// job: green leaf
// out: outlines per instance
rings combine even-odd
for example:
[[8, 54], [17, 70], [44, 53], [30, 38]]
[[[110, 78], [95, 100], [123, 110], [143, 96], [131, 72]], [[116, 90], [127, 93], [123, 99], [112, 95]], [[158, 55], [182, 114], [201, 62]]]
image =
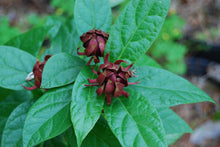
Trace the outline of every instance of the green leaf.
[[100, 119], [99, 119], [94, 127], [83, 142], [82, 145], [83, 146], [85, 147], [90, 146], [103, 147], [101, 146], [116, 147], [121, 147], [121, 146], [119, 142], [110, 129], [108, 125], [106, 119], [105, 121], [104, 117], [100, 117]]
[[111, 51], [110, 58], [112, 62], [119, 59], [128, 60], [135, 63], [137, 59], [147, 51], [153, 42], [156, 38], [162, 26], [168, 11], [170, 3], [170, 0], [134, 0], [129, 2], [125, 8], [117, 19], [111, 30], [110, 36], [107, 43], [105, 50], [106, 53]]
[[[159, 114], [162, 121], [164, 125], [164, 128], [166, 132], [166, 134], [183, 133], [193, 133], [192, 129], [188, 126], [182, 118], [181, 118], [174, 112], [170, 109], [169, 108], [165, 108], [161, 107], [163, 108], [157, 108]], [[174, 124], [175, 121], [175, 126]]]
[[[119, 147], [121, 146], [117, 139], [111, 131], [106, 121], [103, 117], [100, 117], [98, 121], [97, 122], [94, 127], [87, 136], [82, 143], [81, 147], [86, 147], [90, 146], [99, 147], [99, 146], [101, 147], [105, 146], [112, 147]], [[76, 137], [73, 128], [71, 127], [64, 133], [64, 137], [66, 141], [67, 139], [68, 146], [72, 147], [77, 146]]]
[[61, 53], [51, 57], [47, 62], [45, 66], [43, 71], [41, 87], [44, 88], [52, 88], [61, 86], [69, 84], [73, 82], [76, 78], [78, 74], [85, 64], [85, 62], [81, 59], [79, 57], [70, 55], [70, 54], [65, 53]]
[[83, 85], [88, 83], [87, 79], [90, 78], [94, 79], [93, 78], [95, 77], [91, 70], [91, 67], [87, 66], [79, 73], [79, 74], [75, 82], [73, 89], [71, 108], [71, 118], [75, 131], [75, 132], [77, 139], [78, 146], [80, 146], [83, 140], [90, 131], [92, 129], [99, 118], [103, 107], [104, 101], [104, 96], [100, 97], [96, 94], [96, 90], [97, 88], [93, 86], [87, 87]]
[[178, 139], [185, 133], [177, 133], [173, 134], [167, 134], [167, 141], [168, 145], [173, 144], [176, 140], [177, 142], [177, 138]]
[[145, 54], [141, 56], [135, 64], [137, 66], [150, 66], [160, 68], [162, 67], [154, 60], [150, 57]]
[[182, 104], [195, 103], [205, 101], [209, 101], [215, 103], [207, 94], [186, 80], [172, 73], [162, 69], [152, 67], [144, 66], [138, 66], [140, 67], [136, 67], [136, 69], [137, 77], [131, 79], [130, 82], [133, 82], [140, 81], [140, 83], [132, 86], [129, 86], [130, 88], [135, 90], [140, 93], [141, 93], [151, 101], [155, 106], [160, 107], [168, 107], [177, 105]]
[[76, 137], [74, 131], [73, 126], [70, 127], [70, 128], [63, 133], [64, 139], [65, 139], [67, 143], [67, 147], [76, 147], [77, 145]]
[[[163, 108], [157, 108], [158, 112], [163, 123], [164, 128], [167, 135], [167, 140], [168, 144], [170, 144], [174, 142], [174, 141], [180, 137], [185, 133], [193, 133], [193, 131], [185, 122], [182, 118], [181, 118], [174, 112], [170, 109], [169, 108], [165, 108], [161, 107]], [[173, 141], [171, 140], [171, 136], [173, 137]], [[178, 134], [180, 135], [175, 135]]]
[[103, 31], [108, 32], [111, 26], [111, 22], [112, 20], [111, 15], [111, 11], [110, 6], [108, 0], [76, 0], [75, 5], [75, 10], [74, 14], [75, 22], [79, 36], [86, 32], [92, 29], [100, 29]]
[[129, 99], [122, 97], [114, 99], [111, 105], [110, 106], [106, 105], [104, 107], [105, 115], [107, 119], [107, 121], [112, 131], [118, 139], [122, 146], [152, 146], [156, 147], [157, 146], [159, 147], [166, 146], [166, 138], [164, 129], [161, 121], [156, 109], [148, 100], [148, 99], [138, 93], [134, 91], [129, 90], [128, 92], [130, 93]]
[[46, 36], [49, 29], [49, 27], [40, 27], [31, 30], [25, 33], [15, 37], [8, 41], [5, 45], [12, 46], [18, 48], [27, 52], [34, 56], [37, 56], [44, 40]]
[[[43, 147], [67, 147], [66, 140], [64, 140], [64, 138], [62, 134], [60, 135], [55, 137], [42, 143], [43, 145]], [[73, 145], [72, 147], [74, 147]]]
[[52, 55], [63, 52], [68, 53], [73, 55], [77, 55], [77, 50], [79, 39], [78, 35], [75, 34], [71, 32], [69, 32], [68, 27], [67, 29], [66, 25], [62, 24], [59, 30], [54, 38], [52, 38], [51, 43], [51, 48], [47, 50], [46, 50], [45, 54], [50, 54]]
[[3, 132], [1, 146], [4, 147], [12, 147], [10, 146], [18, 147], [23, 146], [22, 137], [22, 133], [24, 125], [24, 122], [28, 111], [32, 104], [32, 101], [28, 101], [21, 104], [13, 110], [13, 111], [10, 115], [7, 121]]
[[12, 91], [8, 89], [5, 89], [0, 87], [0, 95], [1, 93], [0, 97], [0, 101], [4, 100]]
[[4, 46], [0, 46], [0, 53], [1, 51], [0, 58], [0, 65], [1, 69], [0, 72], [0, 86], [4, 88], [15, 90], [21, 90], [25, 89], [21, 86], [21, 84], [25, 85], [27, 84], [25, 80], [25, 79], [30, 72], [31, 72], [36, 61], [36, 58], [29, 54], [23, 51], [13, 47]]
[[23, 142], [24, 147], [37, 145], [37, 144], [54, 137], [60, 134], [70, 127], [71, 123], [70, 118], [69, 105], [70, 107], [71, 93], [72, 85], [70, 85], [65, 87], [53, 90], [50, 91], [46, 93], [40, 98], [39, 98], [31, 108], [27, 115], [27, 116], [24, 127], [23, 134]]
[[6, 100], [1, 101], [0, 104], [0, 143], [1, 141], [1, 135], [5, 126], [5, 124], [9, 116], [14, 109], [15, 108], [20, 104], [25, 101], [28, 100], [32, 99], [33, 97], [32, 93], [29, 91], [23, 90], [25, 91], [13, 91], [4, 99]]

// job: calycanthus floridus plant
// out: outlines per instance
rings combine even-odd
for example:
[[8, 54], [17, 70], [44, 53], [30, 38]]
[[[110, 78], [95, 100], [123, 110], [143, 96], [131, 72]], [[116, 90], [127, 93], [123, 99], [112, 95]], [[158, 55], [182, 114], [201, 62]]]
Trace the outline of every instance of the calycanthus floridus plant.
[[[207, 94], [184, 79], [161, 68], [158, 64], [145, 54], [156, 38], [163, 24], [169, 8], [170, 0], [131, 0], [118, 17], [115, 23], [111, 27], [111, 10], [107, 0], [75, 0], [74, 17], [64, 22], [52, 17], [48, 18], [47, 25], [29, 31], [6, 42], [4, 46], [0, 46], [0, 94], [0, 133], [2, 147], [19, 146], [27, 147], [36, 146], [45, 146], [55, 144], [61, 146], [136, 146], [141, 147], [145, 146], [156, 147], [168, 146], [185, 133], [193, 132], [189, 126], [169, 108], [176, 105], [206, 101], [214, 102]], [[41, 56], [39, 52], [43, 42], [48, 35], [51, 45]]]

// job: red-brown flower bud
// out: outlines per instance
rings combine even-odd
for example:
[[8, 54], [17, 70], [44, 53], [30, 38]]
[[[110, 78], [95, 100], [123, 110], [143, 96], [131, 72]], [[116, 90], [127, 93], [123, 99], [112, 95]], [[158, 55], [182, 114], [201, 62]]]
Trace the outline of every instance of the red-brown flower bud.
[[84, 85], [87, 86], [100, 86], [96, 91], [96, 92], [99, 96], [105, 93], [107, 101], [107, 104], [111, 104], [111, 96], [116, 97], [122, 96], [122, 95], [128, 98], [130, 94], [123, 90], [123, 88], [128, 86], [129, 85], [137, 84], [139, 82], [133, 83], [129, 83], [127, 79], [133, 76], [134, 76], [132, 71], [129, 71], [129, 69], [134, 65], [132, 64], [125, 68], [119, 65], [123, 62], [127, 63], [126, 61], [120, 60], [115, 61], [117, 62], [112, 63], [108, 61], [109, 54], [105, 55], [104, 64], [101, 64], [97, 72], [92, 68], [92, 71], [96, 74], [98, 75], [97, 79], [88, 79], [89, 83], [93, 83], [93, 85]]
[[80, 38], [83, 43], [83, 48], [84, 46], [85, 50], [84, 52], [79, 52], [80, 46], [77, 50], [78, 55], [86, 55], [88, 57], [92, 56], [88, 63], [87, 64], [88, 66], [91, 62], [93, 58], [95, 63], [99, 63], [99, 57], [103, 57], [104, 53], [105, 46], [109, 36], [109, 34], [104, 32], [100, 30], [91, 30], [88, 32], [83, 34]]
[[52, 55], [47, 55], [46, 57], [45, 55], [44, 62], [40, 62], [37, 58], [37, 61], [33, 68], [33, 72], [35, 81], [35, 85], [32, 87], [26, 87], [23, 85], [22, 85], [25, 89], [29, 90], [33, 90], [37, 88], [40, 88], [41, 84], [43, 70], [45, 65], [47, 61], [51, 56]]

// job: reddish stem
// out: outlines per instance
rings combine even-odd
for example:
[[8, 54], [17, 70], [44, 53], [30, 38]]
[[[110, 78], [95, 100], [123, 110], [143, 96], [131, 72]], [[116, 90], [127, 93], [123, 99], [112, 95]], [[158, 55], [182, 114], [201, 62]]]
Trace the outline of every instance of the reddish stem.
[[79, 52], [79, 49], [82, 47], [78, 47], [77, 50], [77, 54], [80, 55], [86, 55], [85, 52]]
[[88, 79], [88, 82], [91, 83], [98, 83], [97, 79]]
[[93, 58], [92, 56], [86, 65], [90, 65], [91, 62]]
[[23, 85], [20, 85], [23, 87], [27, 90], [33, 90], [37, 88], [37, 86], [35, 85], [32, 87], [27, 87]]
[[84, 86], [99, 86], [99, 84], [95, 84], [91, 85], [84, 84]]
[[132, 83], [128, 82], [128, 85], [134, 85], [140, 83], [140, 81]]
[[94, 74], [98, 75], [98, 74], [94, 69], [92, 65], [91, 68]]

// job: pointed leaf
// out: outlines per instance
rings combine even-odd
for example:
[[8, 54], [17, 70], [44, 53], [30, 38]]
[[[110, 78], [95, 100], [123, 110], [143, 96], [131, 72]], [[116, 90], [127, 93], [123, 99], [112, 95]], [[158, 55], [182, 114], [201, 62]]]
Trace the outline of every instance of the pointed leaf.
[[134, 62], [149, 49], [149, 48], [158, 35], [159, 32], [162, 26], [168, 11], [170, 3], [170, 0], [131, 0], [127, 5], [120, 15], [117, 19], [114, 25], [111, 30], [110, 36], [106, 46], [105, 53], [111, 51], [110, 58], [112, 62], [119, 59], [131, 60], [129, 61]]
[[119, 142], [110, 129], [108, 125], [106, 119], [105, 121], [104, 117], [100, 117], [100, 119], [99, 119], [94, 127], [83, 142], [82, 145], [83, 146], [85, 147], [90, 146], [103, 147], [101, 146], [116, 147], [121, 147], [121, 146]]
[[13, 110], [13, 111], [10, 115], [7, 121], [3, 132], [1, 146], [4, 147], [12, 147], [10, 146], [18, 147], [23, 146], [22, 134], [25, 120], [27, 113], [33, 102], [32, 101], [28, 101], [21, 104]]
[[112, 131], [118, 139], [122, 146], [152, 146], [157, 147], [166, 146], [166, 142], [165, 133], [162, 123], [156, 109], [148, 100], [148, 99], [138, 93], [134, 91], [129, 90], [128, 92], [130, 93], [129, 99], [122, 97], [116, 98], [110, 106], [106, 105], [104, 107], [105, 115], [107, 119], [107, 121]]
[[180, 138], [184, 133], [175, 133], [173, 134], [167, 134], [167, 141], [168, 145], [172, 144]]
[[75, 5], [75, 10], [74, 14], [75, 22], [77, 29], [79, 35], [81, 35], [86, 32], [87, 32], [92, 29], [100, 29], [103, 31], [108, 32], [111, 26], [111, 19], [112, 21], [111, 15], [111, 11], [110, 6], [108, 0], [76, 0]]
[[40, 28], [35, 28], [23, 34], [17, 36], [8, 41], [5, 45], [12, 46], [18, 48], [27, 52], [34, 56], [37, 56], [44, 40], [50, 27], [38, 27]]
[[25, 79], [30, 72], [31, 72], [36, 61], [36, 58], [29, 54], [23, 51], [13, 47], [4, 46], [0, 46], [0, 53], [1, 51], [0, 58], [0, 68], [1, 66], [0, 75], [0, 86], [4, 88], [15, 90], [21, 90], [25, 89], [21, 86], [21, 84], [26, 85], [27, 83], [25, 80]]
[[[106, 146], [111, 147], [119, 147], [121, 146], [117, 139], [111, 131], [106, 121], [103, 117], [100, 117], [98, 121], [97, 122], [94, 127], [87, 136], [82, 143], [81, 147], [89, 147], [87, 146], [100, 147]], [[64, 134], [64, 136], [68, 143], [68, 145], [72, 147], [77, 146], [76, 137], [73, 129], [71, 126]]]
[[77, 56], [73, 56], [69, 54], [65, 53], [61, 53], [51, 57], [47, 62], [45, 66], [43, 71], [41, 87], [44, 88], [52, 88], [66, 85], [72, 83], [76, 78], [78, 74], [85, 64], [85, 62], [78, 57]]
[[[172, 143], [180, 137], [185, 133], [193, 133], [193, 130], [187, 125], [185, 121], [181, 118], [174, 112], [170, 109], [169, 108], [165, 108], [161, 107], [163, 108], [157, 108], [158, 112], [163, 123], [164, 128], [166, 133], [168, 145]], [[176, 134], [180, 134], [181, 135], [176, 135]], [[172, 140], [170, 139], [173, 138]]]
[[81, 72], [80, 72], [76, 80], [73, 88], [72, 101], [70, 110], [71, 112], [71, 118], [75, 131], [75, 132], [77, 139], [78, 146], [80, 146], [83, 140], [90, 131], [92, 129], [99, 118], [103, 107], [104, 101], [104, 97], [99, 97], [96, 93], [96, 91], [97, 87], [87, 87], [83, 85], [88, 83], [87, 79], [89, 78], [93, 78], [95, 77], [91, 70], [91, 67], [86, 66]]
[[20, 104], [25, 101], [28, 100], [32, 99], [33, 97], [32, 93], [29, 91], [23, 90], [25, 91], [12, 91], [5, 99], [0, 102], [0, 143], [1, 141], [1, 136], [7, 120], [9, 116], [14, 109], [15, 108]]
[[185, 121], [181, 118], [174, 112], [170, 109], [169, 108], [165, 108], [161, 107], [163, 108], [157, 108], [159, 114], [164, 126], [164, 128], [166, 132], [166, 134], [183, 133], [193, 133], [192, 129], [187, 125]]
[[52, 90], [46, 93], [40, 98], [38, 99], [28, 112], [24, 127], [23, 134], [23, 145], [24, 147], [37, 145], [37, 144], [54, 137], [60, 134], [70, 127], [71, 123], [70, 118], [69, 105], [70, 107], [71, 93], [72, 85], [70, 85], [65, 87], [57, 89]]
[[186, 80], [172, 73], [162, 69], [152, 67], [144, 66], [138, 66], [140, 67], [136, 67], [136, 69], [137, 77], [134, 78], [129, 81], [133, 82], [140, 81], [140, 83], [129, 87], [131, 88], [129, 89], [134, 89], [138, 92], [141, 93], [151, 101], [155, 106], [160, 107], [165, 106], [163, 107], [168, 107], [181, 104], [195, 103], [199, 102], [206, 101], [214, 102], [207, 94]]

